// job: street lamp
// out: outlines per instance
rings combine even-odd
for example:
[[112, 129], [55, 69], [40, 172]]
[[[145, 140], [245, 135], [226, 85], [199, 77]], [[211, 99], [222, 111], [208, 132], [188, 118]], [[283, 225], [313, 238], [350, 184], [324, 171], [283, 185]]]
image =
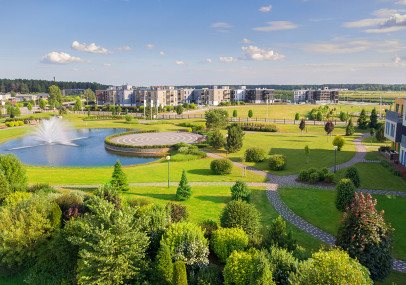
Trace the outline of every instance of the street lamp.
[[336, 173], [336, 158], [337, 148], [339, 147], [335, 146], [334, 145], [335, 154], [335, 158], [334, 169], [334, 173]]
[[170, 185], [169, 170], [169, 162], [171, 157], [168, 155], [167, 157], [166, 155], [166, 159], [168, 162], [168, 189]]

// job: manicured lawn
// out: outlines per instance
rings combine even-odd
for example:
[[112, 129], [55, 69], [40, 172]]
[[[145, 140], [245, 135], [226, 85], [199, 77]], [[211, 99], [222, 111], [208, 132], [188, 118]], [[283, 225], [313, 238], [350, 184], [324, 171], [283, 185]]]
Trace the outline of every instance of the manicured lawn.
[[385, 158], [382, 154], [382, 153], [377, 150], [378, 148], [379, 147], [371, 146], [372, 147], [367, 146], [367, 153], [365, 157], [366, 160], [385, 160]]
[[4, 142], [10, 139], [25, 135], [25, 134], [29, 132], [34, 128], [30, 126], [26, 126], [28, 127], [18, 127], [2, 129], [0, 131], [0, 143]]
[[[297, 214], [309, 222], [331, 234], [336, 235], [341, 218], [341, 213], [335, 209], [335, 197], [336, 193], [332, 191], [328, 191], [296, 188], [281, 188], [280, 194], [285, 203]], [[377, 210], [385, 210], [385, 220], [391, 223], [395, 230], [394, 234], [395, 244], [394, 242], [393, 256], [406, 261], [406, 226], [404, 222], [404, 210], [406, 203], [406, 197], [387, 196], [379, 195], [373, 195], [377, 200]]]
[[[96, 184], [107, 183], [111, 178], [113, 167], [84, 168], [66, 167], [54, 167], [56, 168], [45, 167], [27, 166], [27, 173], [29, 184], [42, 183], [48, 183], [54, 185], [67, 185]], [[187, 172], [189, 181], [202, 181], [231, 182], [241, 179], [245, 181], [258, 182], [266, 181], [264, 177], [255, 174], [251, 172], [247, 172], [247, 176], [241, 178], [242, 170], [234, 166], [232, 174], [223, 176], [219, 175], [213, 175], [210, 169], [210, 162], [214, 159], [208, 158], [190, 161], [170, 162], [170, 181], [179, 181], [184, 168]], [[161, 160], [153, 163], [131, 166], [127, 166], [123, 167], [125, 173], [127, 174], [128, 182], [132, 183], [141, 182], [166, 182], [168, 178], [168, 165], [166, 161]]]
[[[374, 135], [373, 137], [369, 137], [364, 139], [362, 142], [365, 146], [376, 146], [378, 148], [380, 146], [390, 145], [390, 141], [388, 140], [387, 140], [383, 142], [379, 142]], [[369, 129], [368, 132], [369, 134]]]
[[[406, 181], [390, 172], [387, 168], [385, 168], [378, 163], [358, 163], [354, 165], [359, 171], [361, 180], [361, 184], [360, 188], [371, 189], [375, 189], [397, 191], [406, 191]], [[339, 169], [336, 174], [336, 181], [344, 177], [346, 169]]]
[[[270, 171], [268, 165], [268, 160], [257, 163], [244, 163], [258, 169], [266, 171], [276, 175], [286, 175], [299, 173], [300, 170], [312, 167], [320, 168], [325, 167], [330, 167], [334, 165], [334, 152], [332, 144], [333, 137], [329, 137], [327, 142], [327, 135], [297, 135], [277, 133], [246, 133], [244, 137], [244, 144], [242, 150], [236, 153], [228, 154], [229, 158], [235, 161], [241, 162], [246, 149], [253, 146], [257, 146], [262, 148], [269, 154], [282, 154], [286, 156], [287, 162], [286, 168], [281, 171]], [[354, 136], [346, 137], [346, 144], [341, 151], [337, 153], [337, 164], [350, 160], [355, 155], [355, 146], [353, 143]], [[309, 164], [306, 164], [306, 160], [304, 152], [304, 148], [307, 144], [310, 149], [310, 159]], [[225, 152], [220, 150], [219, 154], [225, 156]]]

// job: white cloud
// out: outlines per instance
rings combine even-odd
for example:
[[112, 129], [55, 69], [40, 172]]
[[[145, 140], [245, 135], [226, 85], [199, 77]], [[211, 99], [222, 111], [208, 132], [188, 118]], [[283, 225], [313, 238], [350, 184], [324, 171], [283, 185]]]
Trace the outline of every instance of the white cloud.
[[104, 63], [103, 65], [107, 67], [109, 67], [113, 64], [108, 63]]
[[267, 12], [271, 11], [272, 5], [268, 5], [270, 6], [264, 6], [259, 9], [260, 12]]
[[186, 64], [182, 61], [176, 61], [175, 64], [178, 65], [183, 65]]
[[160, 51], [159, 54], [160, 55], [162, 56], [166, 54], [162, 51]]
[[406, 5], [406, 0], [402, 0], [395, 2], [395, 4], [402, 5]]
[[298, 26], [289, 21], [270, 21], [272, 22], [267, 22], [268, 26], [257, 27], [253, 28], [253, 30], [258, 31], [262, 31], [266, 32], [275, 31], [292, 29], [296, 29]]
[[229, 63], [238, 61], [238, 59], [233, 57], [219, 57], [220, 62]]
[[380, 18], [374, 18], [372, 19], [364, 19], [352, 22], [347, 22], [343, 24], [344, 27], [351, 28], [356, 28], [369, 27], [382, 24], [384, 21], [384, 19]]
[[153, 44], [147, 44], [145, 47], [148, 49], [152, 49], [156, 46]]
[[110, 54], [114, 53], [110, 51], [105, 48], [98, 46], [94, 43], [92, 43], [88, 45], [85, 43], [82, 44], [77, 41], [74, 41], [71, 46], [72, 49], [76, 50], [90, 53], [105, 54]]
[[211, 24], [212, 25], [209, 27], [216, 28], [228, 29], [233, 27], [229, 24], [225, 22], [219, 22]]
[[389, 17], [393, 15], [393, 14], [397, 14], [401, 13], [406, 12], [406, 10], [404, 9], [390, 9], [382, 8], [384, 9], [379, 9], [372, 12], [372, 15], [379, 17]]
[[[386, 33], [393, 32], [406, 29], [406, 14], [402, 15], [397, 13], [396, 14], [392, 14], [388, 17], [384, 18], [366, 19], [361, 20], [353, 22], [348, 22], [343, 24], [344, 27], [352, 28], [373, 27], [373, 28], [364, 30], [364, 32], [369, 33]], [[382, 9], [374, 12], [377, 16], [378, 14], [382, 15], [387, 14], [392, 10], [386, 10]]]
[[127, 46], [120, 47], [116, 48], [116, 50], [121, 51], [129, 51], [133, 49], [131, 47], [127, 45]]
[[82, 59], [78, 57], [74, 57], [64, 52], [50, 52], [42, 57], [41, 61], [42, 63], [53, 64], [65, 64], [79, 62], [84, 62]]
[[246, 38], [244, 38], [243, 41], [243, 43], [248, 44], [252, 42]]
[[245, 46], [241, 48], [246, 59], [259, 61], [270, 60], [281, 60], [285, 58], [285, 56], [274, 52], [273, 50], [267, 49], [262, 49], [256, 46], [249, 45], [251, 46]]
[[204, 61], [207, 63], [212, 63], [212, 59], [210, 58], [208, 58]]

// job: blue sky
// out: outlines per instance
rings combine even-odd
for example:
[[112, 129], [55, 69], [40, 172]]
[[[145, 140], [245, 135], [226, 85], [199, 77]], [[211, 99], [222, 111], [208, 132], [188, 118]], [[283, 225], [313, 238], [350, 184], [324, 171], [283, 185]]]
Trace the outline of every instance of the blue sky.
[[67, 81], [92, 81], [117, 85], [127, 83], [138, 86], [157, 85], [235, 84], [304, 84], [353, 83], [406, 83], [406, 0], [249, 0], [216, 0], [71, 0], [67, 1], [0, 0], [0, 78], [11, 78], [55, 79]]

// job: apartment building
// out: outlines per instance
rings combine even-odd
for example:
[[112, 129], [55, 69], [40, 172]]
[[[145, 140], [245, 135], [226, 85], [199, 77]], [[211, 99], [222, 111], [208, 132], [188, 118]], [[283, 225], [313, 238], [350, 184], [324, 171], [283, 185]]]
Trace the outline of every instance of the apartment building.
[[309, 89], [297, 89], [295, 90], [294, 91], [294, 96], [293, 100], [295, 104], [307, 103], [306, 102], [307, 96], [307, 91], [308, 93]]
[[399, 161], [402, 165], [406, 166], [406, 105], [406, 98], [395, 98], [395, 111], [386, 110], [385, 129], [384, 133], [385, 137], [391, 141], [391, 149], [399, 153]]
[[231, 101], [234, 102], [245, 101], [246, 91], [246, 86], [240, 86], [236, 89], [231, 90]]
[[249, 103], [273, 103], [275, 100], [274, 89], [267, 89], [257, 88], [255, 89], [247, 89], [245, 93], [245, 101]]
[[332, 104], [338, 103], [339, 95], [339, 91], [334, 89], [335, 90], [331, 90], [327, 87], [323, 87], [322, 89], [314, 90], [309, 89], [305, 90], [294, 90], [294, 103], [298, 104], [302, 103], [323, 104]]
[[219, 89], [218, 86], [213, 86], [210, 88], [196, 89], [193, 96], [195, 103], [200, 104], [214, 105], [218, 105], [222, 102], [230, 102], [231, 98], [231, 91], [229, 87], [230, 86], [223, 86]]

